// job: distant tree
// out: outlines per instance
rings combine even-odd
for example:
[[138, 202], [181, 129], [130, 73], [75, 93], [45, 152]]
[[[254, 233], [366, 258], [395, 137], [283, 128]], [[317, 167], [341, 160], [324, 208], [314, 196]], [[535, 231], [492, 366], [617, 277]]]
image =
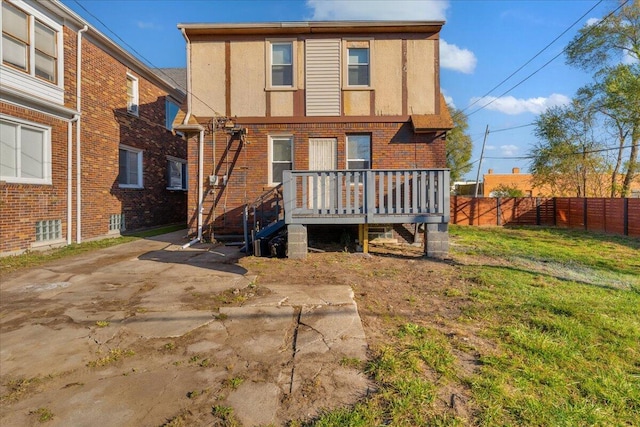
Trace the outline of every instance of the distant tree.
[[532, 175], [534, 187], [550, 189], [552, 195], [559, 196], [570, 196], [586, 197], [589, 179], [600, 180], [606, 164], [604, 157], [598, 150], [600, 146], [593, 137], [593, 131], [594, 125], [591, 110], [584, 108], [575, 102], [565, 107], [552, 107], [538, 117], [535, 122], [535, 134], [539, 141], [530, 152], [531, 162], [530, 168]]
[[525, 193], [514, 185], [509, 185], [504, 183], [500, 184], [493, 189], [490, 194], [490, 197], [524, 197]]
[[452, 106], [448, 105], [449, 110], [452, 116], [454, 124], [454, 128], [447, 133], [446, 148], [446, 162], [447, 166], [450, 170], [450, 178], [451, 182], [459, 181], [466, 173], [470, 171], [472, 166], [469, 162], [472, 154], [472, 141], [470, 137], [467, 133], [468, 129], [468, 125], [467, 116], [459, 110]]
[[[617, 139], [618, 151], [615, 163], [611, 171], [611, 181], [610, 196], [628, 196], [631, 183], [640, 171], [640, 165], [638, 161], [640, 136], [640, 0], [631, 0], [615, 13], [598, 23], [584, 26], [567, 47], [567, 63], [587, 71], [594, 72], [594, 83], [580, 89], [577, 98], [586, 108], [590, 108], [602, 116], [604, 125], [613, 131]], [[629, 147], [627, 161], [623, 159], [625, 148]], [[619, 174], [625, 174], [621, 186], [619, 183]]]

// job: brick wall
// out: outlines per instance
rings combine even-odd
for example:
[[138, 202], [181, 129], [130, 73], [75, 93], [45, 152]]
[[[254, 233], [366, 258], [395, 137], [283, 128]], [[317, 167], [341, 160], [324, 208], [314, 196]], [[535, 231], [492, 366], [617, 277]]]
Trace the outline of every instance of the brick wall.
[[[215, 162], [213, 146], [214, 134], [206, 134], [204, 148], [204, 185], [203, 224], [205, 237], [210, 238], [212, 234], [239, 234], [243, 232], [242, 213], [244, 205], [253, 201], [271, 188], [268, 184], [268, 136], [278, 134], [292, 134], [294, 138], [294, 170], [308, 170], [308, 138], [337, 138], [338, 169], [346, 169], [346, 135], [354, 133], [366, 133], [372, 136], [372, 168], [377, 169], [425, 168], [444, 168], [446, 163], [444, 139], [434, 139], [434, 134], [414, 134], [409, 123], [309, 123], [292, 125], [277, 124], [249, 125], [246, 143], [242, 143], [237, 136], [228, 141], [228, 135], [220, 131], [215, 134]], [[197, 225], [197, 181], [198, 141], [195, 137], [188, 140], [190, 187], [188, 206], [188, 223], [190, 232], [195, 234]], [[228, 176], [227, 186], [209, 186], [208, 175]], [[201, 124], [205, 125], [208, 120], [201, 118]]]
[[[186, 192], [167, 190], [167, 155], [187, 160], [186, 143], [165, 128], [165, 91], [131, 70], [93, 43], [90, 36], [83, 37], [82, 70], [82, 115], [81, 130], [82, 174], [82, 240], [98, 238], [109, 234], [109, 219], [111, 214], [124, 214], [127, 230], [156, 226], [185, 221], [187, 209]], [[62, 237], [66, 238], [68, 123], [64, 120], [23, 108], [0, 103], [0, 112], [9, 116], [42, 124], [51, 127], [52, 167], [52, 185], [35, 185], [0, 183], [0, 253], [10, 253], [30, 249], [35, 241], [35, 221], [59, 218], [62, 222]], [[119, 143], [143, 150], [144, 189], [121, 189], [118, 184], [118, 169]], [[76, 33], [64, 27], [65, 107], [76, 109]], [[127, 70], [139, 78], [139, 117], [126, 113], [126, 76]], [[76, 234], [76, 159], [75, 146], [76, 125], [73, 125], [73, 208], [72, 233], [74, 241]]]

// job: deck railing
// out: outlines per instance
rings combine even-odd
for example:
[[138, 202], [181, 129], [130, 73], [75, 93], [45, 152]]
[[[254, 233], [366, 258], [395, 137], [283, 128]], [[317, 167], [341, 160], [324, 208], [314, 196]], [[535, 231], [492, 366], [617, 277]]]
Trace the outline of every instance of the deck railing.
[[283, 180], [283, 191], [285, 218], [286, 224], [371, 224], [394, 223], [448, 223], [450, 215], [450, 202], [449, 169], [370, 170], [362, 170], [302, 171], [284, 171]]

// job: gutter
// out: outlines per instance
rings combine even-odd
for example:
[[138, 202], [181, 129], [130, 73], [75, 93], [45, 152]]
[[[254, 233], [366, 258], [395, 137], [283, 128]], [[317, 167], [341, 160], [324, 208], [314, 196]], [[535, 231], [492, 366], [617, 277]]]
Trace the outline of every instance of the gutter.
[[77, 114], [68, 122], [67, 161], [67, 243], [68, 245], [72, 244], [72, 232], [73, 196], [72, 192], [73, 176], [72, 178], [73, 170], [73, 130], [73, 123], [79, 121], [81, 115]]
[[[76, 243], [81, 243], [82, 239], [82, 217], [81, 168], [82, 164], [81, 157], [81, 119], [79, 115], [76, 124]], [[76, 76], [76, 100], [77, 104], [76, 109], [80, 114], [82, 109], [81, 100], [81, 75], [82, 69], [81, 65], [82, 55], [82, 34], [88, 30], [88, 26], [86, 25], [77, 32], [77, 52], [76, 59], [77, 63]]]

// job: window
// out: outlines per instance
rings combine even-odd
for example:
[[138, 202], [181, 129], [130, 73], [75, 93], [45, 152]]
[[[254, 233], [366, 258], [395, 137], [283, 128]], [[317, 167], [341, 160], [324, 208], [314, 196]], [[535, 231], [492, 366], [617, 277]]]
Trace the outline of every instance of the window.
[[370, 135], [347, 135], [347, 169], [371, 169], [371, 139]]
[[292, 170], [293, 163], [292, 159], [293, 145], [293, 136], [270, 136], [271, 143], [270, 146], [271, 162], [269, 182], [273, 184], [281, 183], [283, 179], [283, 171], [288, 170]]
[[24, 122], [0, 118], [0, 179], [10, 182], [40, 184], [51, 184], [51, 154], [50, 129]]
[[370, 56], [369, 48], [361, 47], [351, 47], [347, 49], [348, 51], [347, 59], [348, 67], [348, 86], [370, 86], [370, 75], [369, 70]]
[[38, 19], [3, 0], [2, 5], [2, 63], [56, 85], [58, 81], [58, 57], [59, 49], [58, 32]]
[[61, 228], [61, 220], [57, 219], [58, 220], [49, 220], [37, 221], [35, 228], [36, 242], [52, 241], [62, 239]]
[[296, 72], [295, 67], [297, 55], [296, 48], [296, 42], [292, 39], [276, 39], [274, 40], [267, 40], [265, 46], [266, 51], [265, 55], [267, 59], [266, 64], [266, 83], [267, 89], [280, 90], [291, 90], [295, 89], [296, 81]]
[[142, 188], [143, 184], [142, 159], [143, 152], [141, 150], [121, 145], [119, 151], [119, 173], [118, 180], [120, 188]]
[[185, 160], [172, 157], [168, 156], [167, 177], [168, 183], [167, 188], [171, 190], [188, 190], [187, 171], [187, 164]]
[[123, 231], [126, 229], [125, 226], [125, 218], [124, 214], [111, 214], [109, 220], [109, 232]]
[[138, 105], [139, 101], [138, 96], [138, 79], [132, 75], [127, 73], [126, 77], [127, 81], [126, 91], [127, 97], [127, 111], [132, 114], [138, 115]]
[[179, 105], [173, 102], [167, 98], [165, 101], [165, 122], [166, 120], [165, 126], [168, 130], [172, 130], [173, 126], [173, 122], [179, 111]]

